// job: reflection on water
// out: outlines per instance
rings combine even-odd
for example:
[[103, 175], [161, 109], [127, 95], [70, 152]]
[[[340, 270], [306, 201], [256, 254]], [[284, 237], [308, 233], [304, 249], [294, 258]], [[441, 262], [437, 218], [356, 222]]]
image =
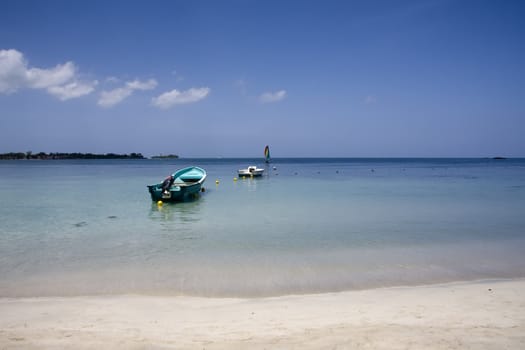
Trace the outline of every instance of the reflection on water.
[[264, 181], [267, 177], [268, 176], [254, 177], [250, 177], [244, 176], [239, 180], [234, 182], [235, 186], [242, 186], [242, 188], [247, 188], [249, 192], [250, 191], [256, 191], [257, 189], [258, 184], [260, 181]]
[[152, 201], [148, 217], [153, 221], [166, 222], [191, 223], [199, 221], [202, 217], [200, 214], [201, 203], [203, 200], [199, 194], [199, 198], [197, 198], [183, 202], [177, 203], [164, 203], [160, 205]]

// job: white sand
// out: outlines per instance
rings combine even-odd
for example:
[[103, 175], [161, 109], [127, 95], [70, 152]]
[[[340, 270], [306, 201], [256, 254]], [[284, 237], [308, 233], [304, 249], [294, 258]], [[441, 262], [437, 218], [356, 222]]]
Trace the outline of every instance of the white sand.
[[0, 349], [165, 349], [169, 348], [180, 349], [525, 349], [525, 280], [494, 281], [415, 287], [393, 288], [325, 294], [255, 299], [226, 299], [179, 297], [121, 296], [49, 298], [0, 298]]

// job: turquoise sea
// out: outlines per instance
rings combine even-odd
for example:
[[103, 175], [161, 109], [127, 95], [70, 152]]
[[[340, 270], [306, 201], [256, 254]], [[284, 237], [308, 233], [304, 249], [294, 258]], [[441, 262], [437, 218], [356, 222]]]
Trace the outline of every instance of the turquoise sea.
[[[177, 159], [165, 160], [0, 161], [0, 297], [132, 294], [258, 297], [289, 294], [328, 292], [389, 286], [423, 284], [476, 279], [525, 277], [525, 159], [276, 159], [267, 167], [264, 178], [233, 180], [238, 169], [253, 164], [265, 167], [261, 159]], [[151, 201], [145, 185], [159, 182], [176, 169], [195, 164], [207, 170], [206, 190], [197, 200], [159, 207]]]

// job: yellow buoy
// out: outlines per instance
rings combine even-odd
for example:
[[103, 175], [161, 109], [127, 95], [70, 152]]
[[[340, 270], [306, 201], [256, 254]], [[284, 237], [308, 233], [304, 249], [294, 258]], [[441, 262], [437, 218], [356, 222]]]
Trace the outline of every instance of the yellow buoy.
[[217, 180], [215, 182], [217, 186], [219, 184], [219, 180]]
[[163, 204], [163, 201], [161, 200], [160, 199], [157, 203], [157, 204], [160, 208]]
[[235, 177], [234, 176], [233, 181], [237, 181], [237, 177]]

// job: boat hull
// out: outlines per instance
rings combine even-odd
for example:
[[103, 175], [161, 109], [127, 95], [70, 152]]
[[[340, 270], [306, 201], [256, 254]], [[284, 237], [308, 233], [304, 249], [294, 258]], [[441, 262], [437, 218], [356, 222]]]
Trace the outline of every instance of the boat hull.
[[238, 170], [238, 176], [242, 177], [247, 176], [251, 176], [255, 177], [262, 176], [264, 172], [264, 169], [260, 168], [258, 168], [255, 166], [250, 166], [247, 168]]
[[151, 196], [152, 201], [175, 202], [185, 201], [190, 200], [196, 198], [202, 189], [201, 184], [196, 184], [189, 186], [173, 186], [169, 189], [168, 193], [163, 193], [161, 186], [155, 185], [148, 185], [149, 192]]
[[264, 170], [259, 171], [255, 171], [251, 172], [246, 170], [239, 170], [238, 172], [238, 176], [242, 177], [243, 176], [251, 176], [255, 177], [262, 176], [264, 172]]
[[202, 186], [206, 178], [206, 173], [203, 169], [195, 167], [188, 167], [180, 170], [173, 174], [175, 179], [173, 184], [166, 193], [162, 189], [162, 183], [147, 186], [152, 200], [156, 202], [160, 201], [167, 202], [179, 202], [191, 200], [197, 198], [199, 194], [202, 190]]

